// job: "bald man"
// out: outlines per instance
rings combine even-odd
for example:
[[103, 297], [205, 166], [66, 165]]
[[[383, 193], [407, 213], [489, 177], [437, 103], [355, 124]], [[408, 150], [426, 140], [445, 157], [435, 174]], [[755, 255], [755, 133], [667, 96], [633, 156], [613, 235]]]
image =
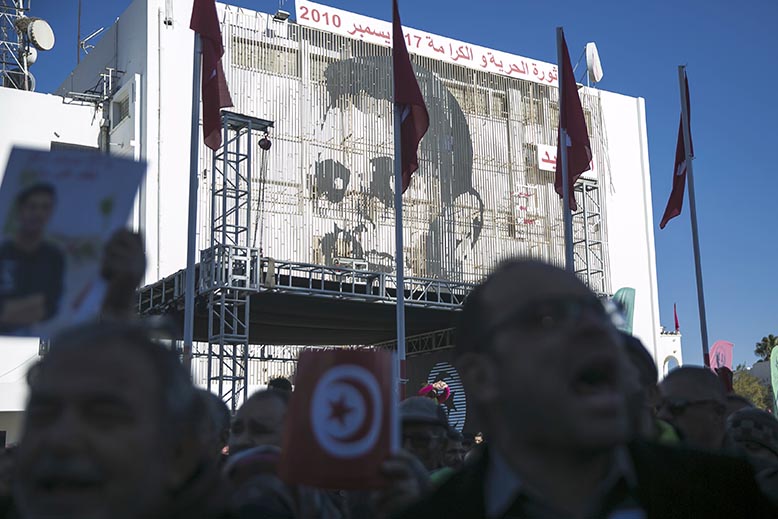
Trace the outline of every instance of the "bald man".
[[697, 366], [684, 366], [671, 371], [659, 385], [660, 399], [658, 417], [672, 424], [681, 433], [683, 441], [690, 447], [708, 450], [718, 450], [722, 448], [725, 432], [726, 410], [726, 392], [718, 377], [709, 369]]

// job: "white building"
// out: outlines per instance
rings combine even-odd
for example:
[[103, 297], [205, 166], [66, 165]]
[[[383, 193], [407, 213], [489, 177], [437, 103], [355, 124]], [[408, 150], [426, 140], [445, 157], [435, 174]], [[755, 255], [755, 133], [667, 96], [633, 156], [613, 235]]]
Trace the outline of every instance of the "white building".
[[[393, 221], [391, 167], [392, 143], [387, 22], [299, 0], [297, 23], [233, 6], [218, 5], [225, 45], [224, 65], [236, 112], [276, 122], [266, 162], [256, 161], [254, 198], [264, 200], [252, 225], [260, 231], [253, 244], [274, 258], [326, 265], [342, 260], [366, 262], [369, 270], [391, 270]], [[410, 275], [476, 282], [502, 257], [521, 254], [561, 263], [564, 257], [560, 202], [553, 190], [553, 161], [544, 154], [556, 151], [556, 66], [408, 28], [406, 36], [433, 124], [420, 149], [421, 167], [405, 197], [406, 257]], [[145, 236], [148, 265], [146, 281], [150, 283], [185, 267], [192, 79], [193, 34], [189, 28], [192, 1], [135, 0], [57, 90], [60, 95], [88, 91], [111, 68], [118, 86], [111, 101], [110, 152], [148, 161], [148, 173], [139, 195], [134, 220]], [[659, 315], [644, 99], [583, 87], [581, 94], [594, 150], [593, 173], [585, 174], [587, 214], [576, 216], [577, 267], [595, 291], [611, 294], [626, 286], [635, 289], [633, 331], [651, 351], [661, 368], [671, 356], [682, 362], [680, 343], [662, 337]], [[211, 153], [200, 143], [200, 248], [208, 247]], [[60, 119], [84, 139], [72, 141], [97, 146], [97, 124], [75, 117]]]

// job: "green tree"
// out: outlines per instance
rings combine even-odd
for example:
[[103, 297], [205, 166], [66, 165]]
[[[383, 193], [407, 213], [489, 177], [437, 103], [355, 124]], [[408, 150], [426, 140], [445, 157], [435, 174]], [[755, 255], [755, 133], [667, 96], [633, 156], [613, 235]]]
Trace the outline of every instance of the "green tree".
[[768, 336], [762, 338], [760, 342], [756, 343], [755, 354], [760, 357], [764, 360], [769, 360], [771, 351], [774, 347], [778, 346], [778, 337], [770, 333]]
[[757, 407], [763, 409], [772, 409], [773, 402], [770, 388], [757, 377], [751, 374], [743, 365], [739, 365], [736, 369], [733, 375], [733, 388], [735, 393], [748, 399]]

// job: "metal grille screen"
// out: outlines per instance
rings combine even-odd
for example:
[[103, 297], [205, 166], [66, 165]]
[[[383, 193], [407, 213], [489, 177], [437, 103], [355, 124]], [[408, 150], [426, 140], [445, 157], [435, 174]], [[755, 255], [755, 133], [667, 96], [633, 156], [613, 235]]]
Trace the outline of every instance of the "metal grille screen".
[[[223, 34], [226, 50], [224, 64], [236, 112], [276, 121], [269, 154], [256, 155], [253, 172], [251, 240], [265, 255], [280, 259], [327, 265], [348, 263], [373, 271], [391, 271], [394, 266], [391, 84], [390, 49], [289, 23], [274, 23], [270, 16], [227, 6]], [[419, 82], [430, 112], [431, 126], [421, 145], [420, 166], [404, 199], [406, 275], [461, 281], [478, 281], [501, 259], [513, 255], [531, 256], [563, 265], [564, 259], [561, 202], [553, 190], [553, 173], [538, 169], [537, 144], [555, 145], [558, 110], [556, 88], [413, 56]], [[600, 185], [607, 183], [607, 151], [597, 95], [585, 94], [583, 99]], [[201, 248], [208, 247], [210, 153], [201, 147]], [[589, 239], [603, 243], [598, 260], [602, 275], [595, 280], [594, 290], [607, 293], [607, 236], [603, 217], [587, 228]], [[598, 188], [588, 195], [604, 217], [603, 197]], [[583, 217], [576, 218], [576, 234], [583, 234]]]

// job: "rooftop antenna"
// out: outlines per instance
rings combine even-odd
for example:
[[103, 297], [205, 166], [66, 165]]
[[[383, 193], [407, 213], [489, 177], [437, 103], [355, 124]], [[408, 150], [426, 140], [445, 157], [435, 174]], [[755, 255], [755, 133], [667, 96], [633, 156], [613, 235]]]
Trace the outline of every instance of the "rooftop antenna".
[[89, 50], [93, 49], [95, 46], [87, 42], [99, 35], [104, 31], [103, 26], [95, 31], [79, 42], [79, 48], [85, 55], [89, 53]]
[[603, 76], [603, 72], [597, 47], [595, 42], [588, 42], [578, 58], [574, 68], [574, 73], [582, 59], [586, 58], [586, 72], [581, 74], [577, 82], [583, 84], [584, 75], [587, 79], [586, 84], [588, 88], [592, 84], [600, 82]]

